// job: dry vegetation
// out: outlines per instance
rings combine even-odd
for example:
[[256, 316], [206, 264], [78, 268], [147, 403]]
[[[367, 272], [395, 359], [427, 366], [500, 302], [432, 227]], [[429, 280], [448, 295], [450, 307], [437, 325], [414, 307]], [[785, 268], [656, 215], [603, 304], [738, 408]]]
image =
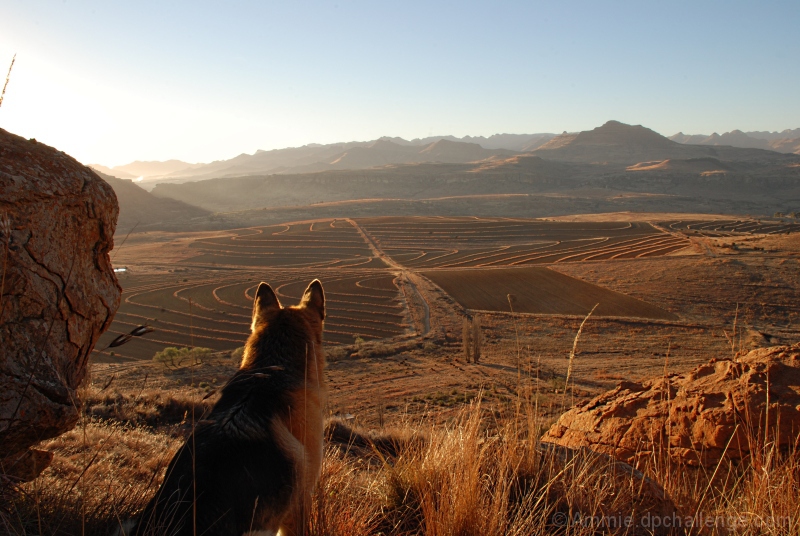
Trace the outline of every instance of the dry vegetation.
[[800, 224], [792, 222], [776, 221], [763, 222], [759, 220], [751, 220], [683, 220], [659, 222], [658, 225], [669, 229], [707, 236], [734, 236], [744, 234], [763, 234], [767, 235], [778, 234], [786, 234], [800, 230]]
[[677, 316], [662, 309], [642, 301], [562, 274], [544, 267], [527, 267], [463, 270], [440, 270], [426, 271], [421, 273], [438, 285], [466, 309], [484, 311], [509, 311], [508, 294], [514, 296], [514, 311], [518, 313], [531, 313], [555, 315], [585, 315], [597, 304], [597, 314], [602, 316], [644, 318], [659, 320], [677, 320]]
[[375, 218], [357, 220], [363, 229], [398, 263], [413, 269], [507, 266], [606, 259], [639, 258], [665, 255], [688, 247], [690, 243], [683, 235], [665, 233], [647, 223], [637, 222], [553, 222], [540, 220], [500, 218]]
[[[664, 533], [663, 524], [679, 524], [690, 534], [797, 534], [800, 529], [800, 507], [795, 498], [800, 479], [800, 452], [776, 452], [768, 442], [754, 458], [739, 466], [722, 465], [707, 470], [672, 467], [655, 460], [643, 467], [646, 477], [611, 459], [588, 452], [571, 453], [541, 447], [537, 441], [544, 424], [537, 412], [537, 396], [515, 398], [510, 415], [501, 421], [479, 399], [463, 407], [444, 425], [435, 425], [427, 418], [409, 414], [396, 426], [360, 436], [351, 442], [340, 433], [329, 442], [308, 534], [353, 536], [379, 534], [393, 535], [590, 534], [610, 532], [635, 534]], [[168, 461], [181, 442], [173, 433], [175, 424], [153, 428], [128, 426], [117, 421], [87, 418], [75, 430], [44, 445], [57, 454], [53, 465], [36, 481], [11, 491], [0, 519], [5, 533], [21, 535], [33, 534], [106, 535], [141, 508], [157, 488]], [[655, 483], [660, 483], [679, 509], [673, 511]]]
[[[42, 445], [57, 454], [52, 466], [37, 481], [7, 490], [0, 508], [1, 530], [14, 535], [107, 534], [123, 520], [135, 514], [156, 490], [168, 461], [192, 426], [215, 401], [215, 393], [237, 366], [233, 354], [247, 336], [254, 285], [269, 280], [285, 303], [294, 303], [311, 277], [322, 278], [330, 307], [326, 327], [330, 415], [366, 433], [373, 442], [330, 440], [309, 532], [320, 535], [429, 535], [650, 533], [654, 527], [618, 528], [628, 515], [640, 521], [648, 506], [632, 499], [659, 482], [678, 507], [677, 519], [703, 524], [686, 531], [692, 534], [800, 534], [800, 453], [774, 451], [768, 440], [756, 457], [741, 465], [687, 471], [653, 458], [643, 469], [650, 482], [600, 456], [584, 453], [573, 457], [538, 446], [539, 434], [567, 407], [624, 381], [677, 372], [740, 348], [798, 341], [798, 235], [742, 233], [750, 223], [720, 221], [709, 226], [653, 217], [662, 224], [544, 222], [502, 219], [422, 218], [358, 220], [367, 240], [350, 221], [334, 220], [199, 235], [133, 235], [114, 262], [130, 268], [121, 278], [125, 299], [110, 332], [97, 347], [145, 322], [157, 330], [124, 346], [103, 350], [86, 387], [84, 418], [75, 430]], [[525, 312], [519, 297], [532, 300], [538, 289], [528, 282], [500, 292], [495, 312], [479, 312], [433, 283], [410, 269], [429, 267], [459, 266], [473, 272], [506, 273], [510, 264], [544, 264], [608, 296], [622, 296], [669, 313], [669, 319], [613, 318], [599, 309], [585, 325], [572, 360], [573, 340], [582, 320], [582, 311]], [[150, 359], [167, 346], [212, 348], [200, 363], [165, 366]], [[467, 363], [465, 347], [480, 355], [480, 363]], [[737, 310], [737, 332], [730, 331]]]

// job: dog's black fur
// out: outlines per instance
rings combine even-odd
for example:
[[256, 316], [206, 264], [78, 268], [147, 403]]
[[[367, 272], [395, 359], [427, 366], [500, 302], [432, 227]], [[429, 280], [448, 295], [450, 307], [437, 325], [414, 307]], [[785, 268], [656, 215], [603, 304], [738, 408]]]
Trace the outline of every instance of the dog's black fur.
[[201, 420], [170, 463], [163, 484], [128, 534], [132, 536], [159, 535], [191, 536], [238, 535], [251, 531], [263, 531], [267, 534], [295, 534], [301, 532], [313, 485], [318, 477], [322, 446], [321, 411], [324, 395], [321, 375], [324, 364], [321, 348], [322, 321], [324, 317], [324, 297], [321, 284], [315, 280], [308, 288], [299, 306], [283, 308], [269, 285], [261, 283], [256, 294], [253, 315], [253, 331], [247, 343], [241, 367], [221, 390], [221, 397], [207, 417]]

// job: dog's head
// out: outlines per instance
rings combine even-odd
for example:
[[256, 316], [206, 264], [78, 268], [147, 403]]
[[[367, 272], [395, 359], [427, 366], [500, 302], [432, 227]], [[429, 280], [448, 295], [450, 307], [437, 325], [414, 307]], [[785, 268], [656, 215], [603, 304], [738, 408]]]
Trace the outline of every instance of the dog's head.
[[246, 368], [275, 365], [295, 369], [306, 367], [310, 359], [317, 361], [324, 358], [322, 351], [322, 334], [325, 315], [325, 300], [323, 288], [319, 280], [314, 280], [307, 287], [298, 305], [283, 307], [271, 286], [263, 282], [259, 284], [254, 301], [250, 336], [246, 345], [241, 368]]

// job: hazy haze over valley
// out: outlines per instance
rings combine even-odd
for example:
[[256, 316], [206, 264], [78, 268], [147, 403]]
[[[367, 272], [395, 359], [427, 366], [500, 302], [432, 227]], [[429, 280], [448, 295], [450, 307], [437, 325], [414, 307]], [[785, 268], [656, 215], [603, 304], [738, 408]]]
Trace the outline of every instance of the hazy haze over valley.
[[[383, 138], [372, 142], [316, 145], [242, 155], [231, 160], [183, 168], [170, 174], [136, 183], [152, 189], [153, 201], [145, 203], [144, 191], [131, 182], [126, 190], [115, 187], [122, 202], [127, 201], [132, 192], [141, 191], [135, 198], [149, 207], [149, 211], [138, 210], [138, 217], [125, 220], [127, 226], [136, 218], [143, 228], [219, 228], [298, 217], [376, 214], [555, 216], [586, 212], [616, 212], [620, 211], [724, 213], [770, 216], [776, 212], [792, 213], [800, 209], [800, 155], [767, 149], [716, 144], [679, 143], [643, 126], [610, 121], [595, 129], [573, 133], [494, 137], [494, 145], [505, 143], [528, 150], [487, 149], [476, 143], [441, 138], [409, 141]], [[156, 201], [180, 203], [181, 209], [159, 216]], [[119, 169], [143, 170], [143, 164], [133, 165]], [[160, 169], [157, 163], [147, 163], [150, 169]], [[164, 164], [179, 167], [173, 160]]]

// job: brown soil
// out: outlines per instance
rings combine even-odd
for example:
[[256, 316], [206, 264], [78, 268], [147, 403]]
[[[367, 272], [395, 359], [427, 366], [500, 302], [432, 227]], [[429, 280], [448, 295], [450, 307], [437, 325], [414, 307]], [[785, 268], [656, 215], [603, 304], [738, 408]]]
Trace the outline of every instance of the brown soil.
[[[397, 284], [397, 298], [404, 308], [401, 333], [388, 339], [362, 337], [363, 342], [339, 339], [344, 345], [329, 348], [330, 412], [372, 426], [425, 414], [445, 419], [480, 392], [495, 411], [512, 410], [517, 393], [537, 395], [541, 412], [552, 417], [574, 402], [585, 400], [623, 380], [635, 380], [688, 369], [712, 358], [727, 355], [743, 347], [800, 341], [800, 315], [795, 306], [800, 298], [799, 235], [745, 235], [717, 238], [692, 236], [687, 255], [567, 262], [545, 265], [564, 275], [643, 301], [677, 316], [678, 320], [591, 317], [584, 327], [573, 364], [574, 389], [564, 395], [564, 382], [574, 338], [584, 315], [551, 315], [516, 312], [467, 312], [480, 320], [483, 341], [480, 364], [464, 362], [461, 337], [465, 309], [441, 288], [404, 266], [400, 256], [380, 257], [395, 265], [383, 268], [266, 267], [255, 272], [252, 268], [191, 265], [185, 261], [192, 235], [131, 235], [114, 262], [127, 265], [130, 273], [120, 278], [126, 297], [137, 288], [164, 288], [157, 299], [185, 305], [190, 295], [195, 305], [215, 309], [207, 324], [193, 320], [192, 331], [197, 334], [226, 325], [221, 320], [238, 319], [230, 349], [242, 345], [247, 334], [248, 289], [260, 280], [285, 282], [278, 286], [289, 304], [301, 284], [319, 276], [331, 294], [330, 338], [335, 337], [335, 294], [353, 294], [352, 301], [374, 317], [367, 294], [377, 298]], [[233, 372], [235, 363], [224, 353], [213, 363], [179, 371], [169, 371], [147, 359], [149, 350], [140, 353], [141, 361], [120, 363], [118, 357], [94, 365], [94, 385], [99, 389], [114, 377], [110, 389], [135, 390], [154, 388], [168, 392], [210, 392]], [[117, 349], [131, 353], [149, 337], [159, 340], [169, 332], [164, 328]], [[316, 234], [317, 224], [304, 224], [307, 234]], [[201, 238], [230, 237], [232, 233], [205, 234]], [[188, 322], [175, 331], [189, 337]], [[369, 255], [387, 254], [387, 250], [374, 251], [366, 244]], [[420, 238], [426, 233], [405, 223]], [[226, 306], [211, 292], [218, 287], [217, 297], [236, 306]], [[439, 240], [457, 242], [454, 234]], [[124, 305], [117, 320], [125, 321]]]
[[424, 276], [432, 280], [466, 309], [485, 311], [509, 311], [512, 306], [514, 312], [556, 315], [586, 315], [596, 306], [594, 314], [598, 316], [645, 318], [660, 320], [677, 320], [678, 316], [650, 304], [543, 267], [465, 270], [437, 270], [422, 272]]

